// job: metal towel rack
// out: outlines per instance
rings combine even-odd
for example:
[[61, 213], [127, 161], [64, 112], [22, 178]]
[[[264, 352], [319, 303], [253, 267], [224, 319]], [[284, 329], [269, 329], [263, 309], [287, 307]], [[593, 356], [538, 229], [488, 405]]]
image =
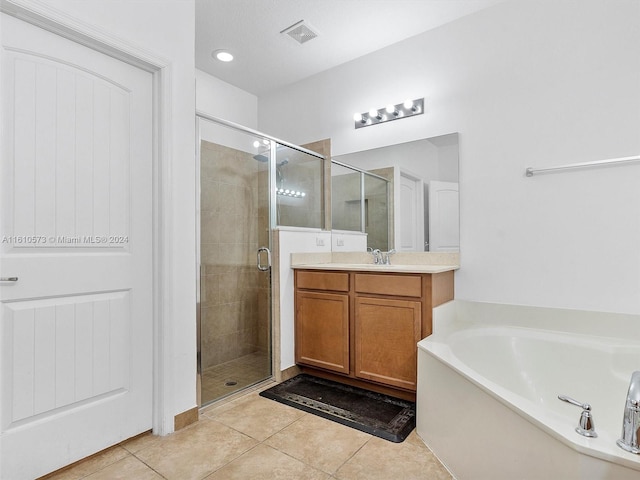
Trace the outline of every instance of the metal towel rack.
[[526, 168], [525, 173], [528, 178], [536, 174], [549, 172], [566, 170], [587, 167], [602, 166], [635, 162], [640, 161], [640, 155], [637, 156], [634, 156], [617, 158], [595, 161], [571, 164], [559, 166], [542, 168], [534, 168], [530, 167]]

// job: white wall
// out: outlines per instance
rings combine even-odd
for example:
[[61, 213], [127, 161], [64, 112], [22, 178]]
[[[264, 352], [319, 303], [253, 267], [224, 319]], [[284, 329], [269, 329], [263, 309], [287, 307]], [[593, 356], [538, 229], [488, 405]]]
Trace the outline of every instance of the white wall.
[[284, 370], [295, 365], [294, 316], [294, 274], [291, 268], [291, 253], [312, 253], [331, 252], [331, 232], [326, 231], [280, 227], [278, 232], [279, 238], [279, 253], [280, 257], [279, 266], [280, 270], [279, 274], [280, 290], [279, 294], [280, 310], [280, 369]]
[[426, 181], [430, 179], [438, 179], [439, 169], [438, 147], [426, 140], [410, 142], [336, 156], [332, 156], [337, 160], [367, 170], [396, 166], [413, 173]]
[[210, 115], [224, 119], [253, 129], [257, 129], [257, 97], [252, 94], [223, 81], [203, 71], [196, 69], [196, 108]]
[[[547, 0], [533, 1], [511, 0], [430, 31], [259, 98], [259, 129], [298, 143], [330, 137], [334, 155], [368, 149], [456, 131], [460, 132], [461, 268], [456, 275], [456, 296], [461, 299], [633, 313], [640, 311], [640, 165], [594, 169], [525, 178], [525, 167], [554, 165], [640, 154], [640, 0]], [[425, 95], [427, 112], [421, 116], [354, 130], [352, 113]]]
[[[196, 69], [196, 109], [200, 112], [254, 129], [257, 127], [257, 96], [240, 89], [202, 71]], [[200, 139], [246, 152], [254, 152], [255, 148], [251, 144], [256, 139], [245, 133], [217, 124], [202, 118], [198, 123]]]
[[172, 310], [165, 313], [168, 317], [173, 343], [165, 347], [171, 354], [166, 363], [173, 368], [173, 398], [167, 399], [175, 415], [196, 406], [196, 340], [195, 309], [196, 305], [195, 234], [195, 139], [194, 118], [195, 102], [194, 61], [195, 9], [193, 0], [47, 0], [47, 5], [85, 23], [93, 26], [154, 55], [168, 60], [171, 64], [171, 117], [170, 132], [172, 184], [171, 193], [171, 209], [167, 211], [165, 220], [171, 226], [173, 247], [173, 261], [167, 266], [175, 280], [168, 288]]

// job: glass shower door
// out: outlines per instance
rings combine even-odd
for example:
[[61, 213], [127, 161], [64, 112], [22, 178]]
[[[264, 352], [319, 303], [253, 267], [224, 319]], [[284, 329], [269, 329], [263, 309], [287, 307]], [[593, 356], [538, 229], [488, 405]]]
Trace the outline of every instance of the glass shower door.
[[209, 403], [270, 377], [272, 373], [271, 336], [271, 271], [269, 262], [271, 243], [270, 195], [271, 157], [272, 147], [270, 141], [252, 133], [240, 131], [204, 119], [199, 117], [200, 196], [199, 201], [200, 233], [198, 251], [200, 256], [198, 339], [198, 371], [200, 383], [200, 406]]

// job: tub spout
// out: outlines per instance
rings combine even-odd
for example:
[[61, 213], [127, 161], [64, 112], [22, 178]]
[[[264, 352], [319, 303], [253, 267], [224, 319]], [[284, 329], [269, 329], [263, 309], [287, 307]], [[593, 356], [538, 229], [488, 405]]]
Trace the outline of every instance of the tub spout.
[[640, 371], [635, 371], [632, 375], [626, 399], [623, 418], [622, 434], [620, 439], [616, 442], [619, 447], [634, 454], [640, 454]]

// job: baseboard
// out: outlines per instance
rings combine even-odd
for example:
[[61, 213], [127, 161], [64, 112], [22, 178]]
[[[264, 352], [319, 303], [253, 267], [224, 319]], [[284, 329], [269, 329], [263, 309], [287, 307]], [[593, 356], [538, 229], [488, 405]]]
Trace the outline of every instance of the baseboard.
[[199, 417], [199, 411], [198, 407], [193, 407], [193, 408], [179, 414], [174, 417], [174, 431], [177, 431], [189, 425], [198, 421]]
[[294, 365], [280, 372], [279, 376], [275, 379], [279, 382], [282, 382], [294, 377], [301, 373], [301, 368], [296, 365]]

